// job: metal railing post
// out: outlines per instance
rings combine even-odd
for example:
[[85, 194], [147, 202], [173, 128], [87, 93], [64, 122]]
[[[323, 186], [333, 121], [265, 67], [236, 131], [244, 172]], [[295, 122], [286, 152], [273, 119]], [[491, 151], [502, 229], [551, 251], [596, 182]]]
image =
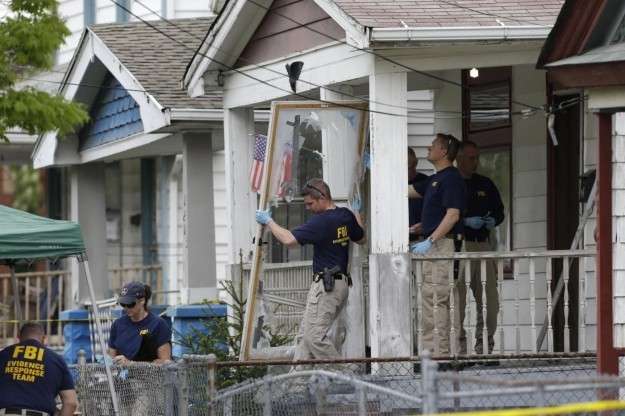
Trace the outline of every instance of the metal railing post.
[[422, 377], [423, 405], [422, 414], [432, 414], [437, 413], [438, 409], [437, 408], [438, 393], [437, 388], [437, 372], [438, 364], [430, 359], [431, 355], [429, 351], [425, 350], [421, 356], [421, 371]]
[[188, 370], [188, 362], [183, 358], [177, 366], [176, 379], [176, 386], [178, 395], [177, 400], [177, 416], [187, 416], [188, 414], [189, 399]]
[[175, 416], [175, 395], [174, 391], [176, 387], [175, 378], [175, 366], [172, 364], [164, 366], [164, 383], [163, 383], [165, 402], [165, 416]]
[[264, 399], [263, 416], [271, 416], [272, 412], [271, 393], [271, 381], [270, 376], [265, 376], [264, 381]]
[[207, 362], [208, 362], [208, 384], [207, 388], [209, 407], [209, 416], [215, 415], [215, 402], [214, 402], [216, 395], [216, 354], [209, 354]]

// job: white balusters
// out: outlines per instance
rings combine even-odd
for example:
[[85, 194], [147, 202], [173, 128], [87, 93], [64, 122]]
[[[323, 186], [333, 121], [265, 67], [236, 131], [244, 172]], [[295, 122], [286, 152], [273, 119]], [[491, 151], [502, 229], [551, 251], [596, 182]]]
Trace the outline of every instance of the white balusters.
[[570, 352], [570, 341], [569, 316], [569, 274], [570, 266], [568, 257], [563, 257], [563, 267], [564, 289], [564, 352]]
[[423, 263], [421, 260], [417, 260], [415, 270], [417, 282], [416, 284], [417, 292], [417, 339], [418, 351], [420, 354], [423, 350], [423, 323], [422, 300], [422, 282]]
[[547, 300], [547, 315], [548, 323], [547, 334], [548, 352], [554, 352], [553, 339], [552, 313], [552, 293], [551, 289], [552, 279], [552, 258], [546, 258], [546, 278]]
[[[437, 324], [438, 310], [438, 302], [439, 302], [437, 294], [439, 289], [438, 288], [439, 284], [436, 280], [432, 283], [433, 289], [433, 309], [432, 316], [433, 332], [434, 352], [435, 356], [440, 354], [440, 334], [439, 329]], [[436, 262], [434, 261], [431, 267], [435, 267]]]
[[530, 257], [529, 262], [529, 273], [530, 297], [529, 301], [530, 307], [531, 333], [532, 352], [537, 353], [537, 330], [535, 321], [536, 315], [536, 305], [535, 282], [536, 278], [535, 267], [535, 259]]
[[504, 265], [502, 259], [498, 259], [497, 264], [497, 288], [499, 303], [498, 320], [499, 322], [498, 327], [500, 338], [500, 354], [504, 354], [505, 350], [505, 344], [503, 318], [504, 310], [503, 306], [504, 302], [503, 291], [503, 285]]
[[472, 262], [468, 260], [465, 263], [465, 285], [466, 293], [465, 291], [466, 298], [465, 309], [467, 326], [466, 331], [466, 348], [468, 354], [474, 354], [474, 344], [473, 333], [474, 333], [473, 326], [471, 318], [471, 311], [472, 309], [470, 300], [471, 286], [471, 268]]
[[579, 314], [579, 329], [578, 333], [579, 337], [579, 352], [586, 352], [586, 310], [587, 288], [587, 279], [586, 279], [588, 267], [588, 258], [584, 256], [583, 261], [583, 269], [582, 266], [582, 261], [580, 261], [579, 274], [579, 301], [580, 305]]
[[515, 324], [515, 329], [516, 353], [519, 354], [521, 349], [520, 340], [520, 305], [519, 292], [520, 288], [519, 275], [519, 259], [513, 259], [513, 271], [515, 292], [514, 305], [516, 319]]
[[[454, 278], [454, 260], [449, 260], [448, 287], [449, 293], [449, 323], [450, 327], [449, 336], [449, 346], [451, 355], [456, 355], [457, 352], [456, 347], [456, 341], [455, 317], [455, 313]], [[443, 310], [443, 314], [447, 313]], [[447, 334], [443, 334], [443, 336], [447, 336]], [[459, 325], [462, 327], [462, 324]]]
[[480, 270], [481, 288], [477, 288], [482, 292], [482, 351], [483, 354], [488, 354], [488, 340], [487, 317], [487, 295], [486, 291], [487, 271], [486, 266], [487, 264], [485, 259], [480, 260]]

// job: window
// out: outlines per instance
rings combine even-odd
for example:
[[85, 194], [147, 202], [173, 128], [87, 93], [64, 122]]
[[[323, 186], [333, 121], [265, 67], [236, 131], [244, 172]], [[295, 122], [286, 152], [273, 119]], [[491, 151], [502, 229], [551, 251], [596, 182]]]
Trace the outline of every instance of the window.
[[[302, 123], [297, 140], [301, 140], [301, 147], [293, 156], [292, 171], [297, 173], [293, 181], [290, 196], [284, 201], [279, 202], [278, 207], [273, 210], [273, 216], [277, 223], [283, 225], [286, 229], [291, 229], [303, 223], [309, 218], [310, 214], [305, 208], [300, 191], [308, 179], [316, 177], [323, 177], [322, 157], [321, 130], [308, 127], [307, 123]], [[284, 246], [271, 236], [269, 242], [269, 258], [271, 262], [276, 263], [295, 261], [312, 260], [312, 246], [297, 246], [290, 248]]]
[[[463, 71], [463, 114], [468, 115], [463, 121], [463, 139], [475, 142], [480, 147], [480, 164], [477, 172], [488, 177], [494, 182], [500, 193], [505, 210], [505, 221], [495, 229], [493, 250], [502, 251], [509, 251], [513, 249], [512, 220], [513, 215], [512, 208], [513, 195], [512, 182], [512, 135], [511, 102], [512, 90], [511, 77], [512, 73], [510, 67], [497, 67], [495, 68], [480, 68], [478, 78], [470, 78], [467, 70]], [[511, 277], [512, 269], [512, 262], [507, 260], [504, 264], [505, 277]]]

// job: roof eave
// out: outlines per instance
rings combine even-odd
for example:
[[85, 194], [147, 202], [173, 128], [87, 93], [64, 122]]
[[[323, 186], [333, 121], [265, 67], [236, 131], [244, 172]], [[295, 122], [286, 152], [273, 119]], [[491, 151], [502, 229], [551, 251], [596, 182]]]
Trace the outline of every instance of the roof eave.
[[547, 38], [552, 26], [539, 26], [476, 26], [454, 27], [406, 27], [384, 28], [373, 28], [371, 31], [371, 42], [411, 42], [428, 41], [432, 42], [461, 41], [512, 40], [541, 40]]

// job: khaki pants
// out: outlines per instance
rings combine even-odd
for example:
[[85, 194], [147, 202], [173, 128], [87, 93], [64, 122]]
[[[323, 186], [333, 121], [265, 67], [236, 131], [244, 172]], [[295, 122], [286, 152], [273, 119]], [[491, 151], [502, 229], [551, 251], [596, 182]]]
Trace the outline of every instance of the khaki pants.
[[[491, 353], [494, 347], [494, 336], [497, 326], [497, 318], [499, 307], [496, 266], [495, 260], [486, 261], [486, 322], [488, 338], [488, 353]], [[477, 317], [476, 321], [475, 340], [476, 338], [475, 351], [478, 355], [483, 353], [483, 329], [484, 325], [483, 312], [483, 289], [481, 279], [481, 261], [470, 261], [470, 287], [476, 303], [476, 313]], [[464, 328], [464, 321], [466, 309], [466, 273], [465, 268], [468, 267], [468, 262], [462, 262], [460, 268], [460, 275], [457, 280], [458, 298], [459, 325], [460, 329], [459, 334], [459, 351], [462, 355], [467, 353], [467, 345], [466, 332]], [[488, 241], [482, 242], [477, 242], [465, 241], [465, 252], [478, 252], [491, 251], [492, 247]]]
[[340, 280], [335, 280], [334, 289], [330, 292], [325, 292], [322, 281], [314, 282], [309, 290], [304, 315], [299, 330], [294, 360], [320, 359], [341, 358], [331, 338], [328, 333], [333, 323], [346, 303], [348, 292], [347, 281], [345, 277]]
[[[448, 355], [450, 351], [449, 346], [450, 327], [449, 304], [450, 290], [449, 273], [452, 266], [450, 261], [423, 261], [423, 281], [421, 293], [422, 299], [422, 312], [423, 316], [422, 341], [423, 348], [440, 355]], [[454, 240], [446, 238], [435, 241], [428, 255], [452, 255], [454, 251]]]

